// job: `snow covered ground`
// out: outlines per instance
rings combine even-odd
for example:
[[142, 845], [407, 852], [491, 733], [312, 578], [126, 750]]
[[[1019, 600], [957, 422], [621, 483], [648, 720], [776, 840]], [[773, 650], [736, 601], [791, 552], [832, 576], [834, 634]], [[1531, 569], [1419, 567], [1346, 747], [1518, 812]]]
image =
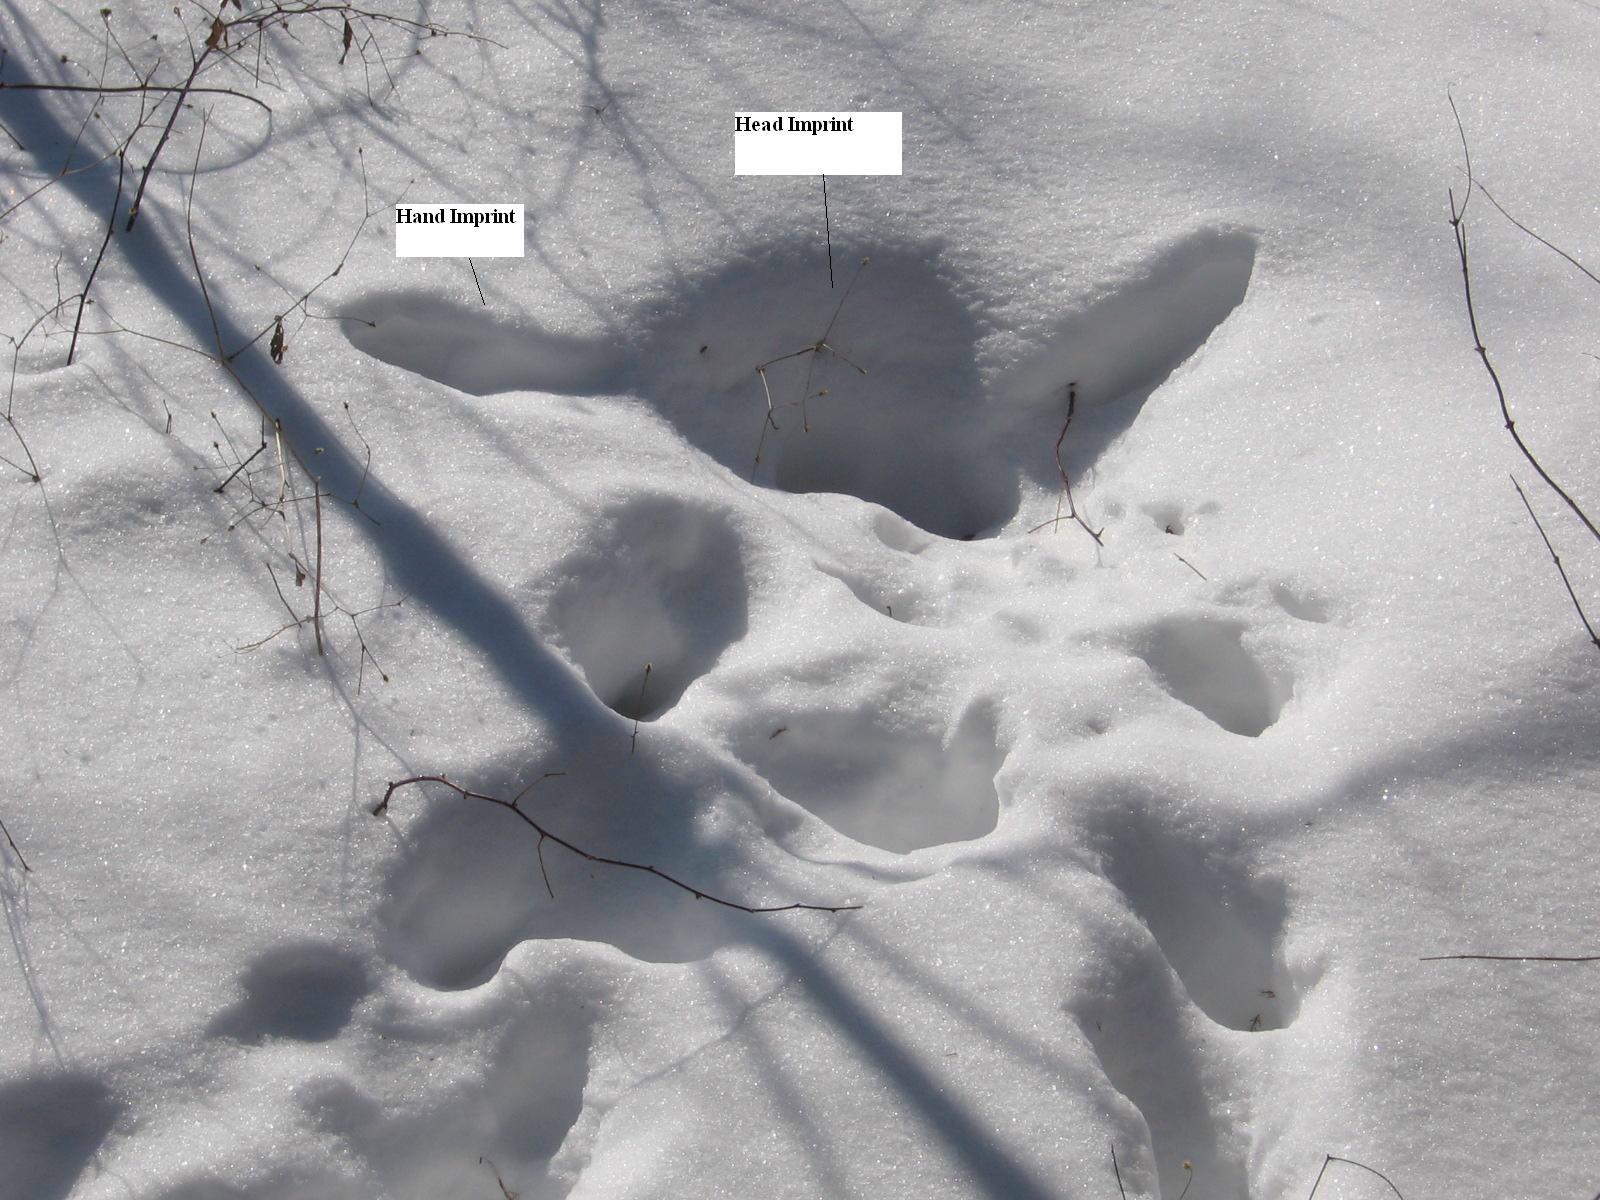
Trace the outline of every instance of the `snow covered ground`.
[[[10, 410], [44, 481], [0, 466], [1, 853], [0, 1199], [277, 1200], [863, 1196], [1234, 1200], [1308, 1196], [1330, 1154], [1379, 1169], [1404, 1196], [1587, 1198], [1600, 1188], [1595, 965], [1419, 961], [1428, 954], [1596, 954], [1597, 658], [1506, 475], [1516, 470], [1583, 595], [1600, 607], [1600, 552], [1515, 453], [1471, 345], [1446, 195], [1465, 188], [1453, 93], [1481, 180], [1511, 213], [1590, 266], [1600, 260], [1592, 138], [1600, 113], [1600, 13], [1587, 4], [824, 2], [792, 6], [604, 0], [458, 0], [426, 14], [483, 42], [365, 24], [342, 66], [339, 17], [267, 38], [260, 85], [245, 54], [204, 77], [266, 101], [197, 94], [177, 119], [130, 233], [117, 220], [68, 366], [75, 306], [119, 190], [111, 145], [141, 101], [0, 89], [0, 330], [20, 339]], [[1600, 503], [1594, 285], [1477, 197], [1468, 215], [1480, 320], [1525, 436], [1592, 512]], [[21, 0], [0, 12], [1, 81], [129, 83], [131, 63], [180, 82], [211, 18]], [[829, 287], [817, 180], [732, 176], [734, 110], [901, 110], [905, 174], [829, 181], [836, 288]], [[527, 204], [527, 258], [466, 263], [395, 258], [387, 205], [408, 200]], [[746, 905], [860, 906], [751, 915], [568, 852], [504, 810], [433, 785], [384, 786], [420, 774], [510, 800], [556, 836]], [[1315, 1195], [1356, 1200], [1393, 1194], [1375, 1174], [1333, 1162]], [[1061, 453], [1091, 535], [1058, 514], [1057, 441], [1070, 383], [1077, 407]], [[223, 370], [216, 361], [287, 313], [281, 366], [262, 339]], [[830, 349], [771, 367], [775, 430], [754, 367], [827, 338]], [[119, 215], [161, 130], [149, 128], [130, 151]], [[307, 617], [321, 548], [323, 655]]]

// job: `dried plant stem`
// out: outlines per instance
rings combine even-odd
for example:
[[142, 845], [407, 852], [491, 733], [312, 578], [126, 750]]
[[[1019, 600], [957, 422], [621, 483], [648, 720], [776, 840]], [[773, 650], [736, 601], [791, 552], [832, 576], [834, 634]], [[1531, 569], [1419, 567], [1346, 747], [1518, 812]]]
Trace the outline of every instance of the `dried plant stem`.
[[3, 820], [0, 820], [0, 835], [4, 836], [7, 844], [21, 866], [24, 872], [31, 872], [31, 868], [4, 824]]
[[505, 809], [529, 826], [538, 835], [541, 854], [543, 843], [548, 841], [589, 862], [645, 873], [693, 896], [724, 907], [752, 914], [791, 911], [812, 911], [834, 913], [859, 909], [861, 905], [819, 905], [796, 902], [780, 905], [754, 906], [719, 897], [678, 879], [654, 866], [598, 854], [586, 850], [548, 830], [520, 807], [521, 795], [510, 801], [464, 788], [441, 775], [412, 776], [388, 783], [384, 797], [372, 811], [373, 816], [383, 816], [396, 792], [401, 788], [428, 783], [440, 784], [464, 799], [480, 801]]
[[1523, 457], [1552, 491], [1562, 500], [1599, 543], [1600, 529], [1580, 505], [1547, 471], [1518, 432], [1501, 378], [1482, 339], [1472, 287], [1465, 217], [1475, 183], [1464, 128], [1452, 97], [1450, 103], [1462, 141], [1467, 173], [1467, 189], [1465, 198], [1458, 207], [1453, 189], [1449, 193], [1450, 222], [1454, 235], [1463, 281], [1464, 297], [1475, 350], [1494, 388], [1505, 428]]
[[1467, 953], [1427, 956], [1422, 957], [1418, 961], [1441, 961], [1456, 960], [1514, 962], [1587, 963], [1600, 962], [1600, 955], [1590, 956], [1530, 955], [1501, 955]]
[[[1057, 513], [1054, 518], [1030, 529], [1031, 534], [1047, 528], [1058, 528], [1062, 520], [1070, 520], [1076, 523], [1100, 546], [1104, 545], [1102, 535], [1104, 527], [1100, 530], [1093, 529], [1076, 507], [1069, 475], [1062, 458], [1062, 448], [1076, 412], [1077, 396], [1075, 380], [1067, 385], [1067, 409], [1064, 421], [1054, 445], [1054, 457], [1061, 485], [1061, 492], [1058, 498]], [[1060, 511], [1063, 498], [1067, 509], [1065, 515]]]
[[1513, 474], [1511, 478], [1514, 486], [1549, 553], [1580, 620], [1594, 645], [1600, 649], [1600, 637], [1586, 613], [1557, 552], [1524, 491]]
[[1334, 1163], [1340, 1163], [1358, 1168], [1382, 1180], [1400, 1200], [1405, 1200], [1399, 1190], [1387, 1176], [1373, 1168], [1355, 1160], [1327, 1154], [1307, 1200], [1313, 1200], [1325, 1174], [1329, 1166]]

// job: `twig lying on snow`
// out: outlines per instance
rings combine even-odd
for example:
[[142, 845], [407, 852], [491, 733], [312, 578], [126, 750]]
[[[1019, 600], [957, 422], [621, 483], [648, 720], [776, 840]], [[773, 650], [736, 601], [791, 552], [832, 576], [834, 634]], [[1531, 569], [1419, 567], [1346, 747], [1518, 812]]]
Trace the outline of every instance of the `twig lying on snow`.
[[859, 909], [861, 905], [820, 905], [795, 902], [783, 905], [753, 906], [719, 897], [695, 887], [653, 866], [592, 853], [548, 830], [520, 808], [520, 802], [531, 787], [510, 801], [465, 788], [442, 776], [425, 775], [389, 782], [383, 798], [371, 811], [373, 816], [382, 816], [387, 810], [395, 793], [401, 788], [428, 783], [436, 783], [452, 791], [462, 798], [481, 801], [507, 810], [534, 830], [539, 836], [538, 848], [541, 871], [548, 892], [554, 896], [542, 857], [543, 843], [549, 841], [590, 862], [650, 874], [695, 897], [729, 908], [748, 913], [771, 913], [795, 910], [835, 913]]
[[1563, 565], [1543, 526], [1521, 486], [1513, 475], [1511, 479], [1530, 517], [1533, 521], [1551, 557], [1580, 620], [1593, 643], [1600, 649], [1600, 636], [1586, 614]]
[[[1596, 542], [1600, 544], [1600, 528], [1573, 496], [1549, 473], [1521, 436], [1511, 413], [1503, 382], [1489, 355], [1481, 334], [1472, 287], [1465, 218], [1475, 188], [1483, 192], [1500, 212], [1520, 230], [1543, 245], [1554, 250], [1593, 280], [1597, 277], [1569, 255], [1513, 218], [1474, 178], [1470, 151], [1462, 120], [1451, 96], [1449, 101], [1461, 141], [1466, 171], [1466, 190], [1459, 206], [1453, 188], [1449, 192], [1450, 220], [1462, 275], [1465, 303], [1475, 351], [1488, 375], [1495, 392], [1504, 425], [1517, 449], [1542, 480], [1579, 520]], [[1600, 650], [1600, 639], [1578, 604], [1579, 614], [1593, 644]], [[1560, 570], [1560, 562], [1541, 525], [1539, 529]], [[1568, 581], [1567, 586], [1576, 606], [1577, 598]], [[1567, 582], [1566, 572], [1561, 569], [1562, 579]]]
[[1328, 1167], [1333, 1163], [1341, 1163], [1359, 1168], [1377, 1177], [1385, 1183], [1396, 1196], [1403, 1200], [1403, 1196], [1398, 1189], [1388, 1177], [1375, 1169], [1355, 1160], [1327, 1154], [1307, 1200], [1313, 1200]]
[[0, 820], [0, 835], [4, 836], [7, 844], [21, 866], [24, 872], [31, 872], [31, 869], [14, 841], [5, 826], [3, 820]]
[[1479, 961], [1581, 963], [1600, 962], [1600, 955], [1592, 956], [1522, 955], [1498, 955], [1468, 953], [1425, 956], [1418, 961], [1474, 960]]

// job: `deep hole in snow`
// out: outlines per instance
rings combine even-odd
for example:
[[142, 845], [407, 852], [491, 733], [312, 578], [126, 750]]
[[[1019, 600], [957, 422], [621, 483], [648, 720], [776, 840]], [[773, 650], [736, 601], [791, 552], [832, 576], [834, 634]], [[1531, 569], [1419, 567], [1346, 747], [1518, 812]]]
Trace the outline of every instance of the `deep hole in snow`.
[[719, 514], [665, 497], [645, 496], [610, 508], [597, 520], [589, 547], [566, 558], [552, 575], [562, 580], [551, 597], [544, 623], [602, 701], [628, 719], [653, 720], [675, 705], [693, 681], [710, 669], [722, 652], [746, 632], [748, 600], [741, 547], [736, 533]]

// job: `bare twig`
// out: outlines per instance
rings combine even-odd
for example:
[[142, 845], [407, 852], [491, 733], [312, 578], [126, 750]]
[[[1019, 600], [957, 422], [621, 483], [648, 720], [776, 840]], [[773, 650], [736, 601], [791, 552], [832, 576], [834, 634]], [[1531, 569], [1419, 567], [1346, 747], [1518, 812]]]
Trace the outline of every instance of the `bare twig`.
[[1589, 963], [1600, 962], [1600, 956], [1518, 955], [1498, 955], [1469, 953], [1427, 956], [1422, 957], [1418, 961], [1436, 961], [1459, 960], [1513, 962]]
[[652, 669], [652, 664], [646, 663], [636, 705], [632, 733], [630, 743], [630, 756], [635, 752], [639, 728], [640, 720], [644, 712], [644, 703], [646, 690]]
[[3, 820], [0, 820], [0, 835], [4, 836], [7, 844], [21, 866], [24, 872], [31, 872], [31, 868], [5, 826]]
[[[1075, 415], [1077, 400], [1076, 381], [1067, 384], [1067, 409], [1065, 419], [1054, 445], [1054, 458], [1061, 484], [1061, 493], [1058, 497], [1057, 513], [1054, 518], [1030, 529], [1031, 534], [1047, 528], [1058, 528], [1063, 519], [1074, 521], [1100, 546], [1104, 545], [1102, 535], [1104, 527], [1096, 531], [1076, 508], [1069, 476], [1062, 459], [1062, 447]], [[1062, 497], [1066, 501], [1067, 512], [1062, 514], [1061, 509]]]
[[1112, 1139], [1110, 1143], [1111, 1156], [1116, 1180], [1121, 1200], [1126, 1200], [1126, 1193], [1120, 1173], [1120, 1168], [1117, 1158], [1114, 1139]]
[[118, 168], [117, 185], [110, 209], [105, 233], [96, 256], [78, 298], [78, 305], [66, 360], [69, 365], [73, 362], [85, 307], [89, 300], [89, 295], [113, 233], [122, 195], [126, 161], [124, 151], [117, 154]]
[[[497, 1184], [502, 1194], [502, 1200], [519, 1200], [519, 1194], [511, 1191], [507, 1186], [494, 1163], [485, 1156], [480, 1156], [479, 1163], [487, 1167], [494, 1176]], [[348, 49], [348, 35], [345, 45]]]
[[1599, 543], [1600, 529], [1573, 497], [1552, 477], [1525, 442], [1516, 427], [1501, 378], [1482, 339], [1472, 288], [1465, 217], [1475, 184], [1464, 128], [1452, 96], [1450, 103], [1462, 142], [1466, 165], [1467, 181], [1465, 197], [1458, 207], [1453, 188], [1449, 192], [1450, 218], [1462, 274], [1465, 302], [1476, 353], [1479, 357], [1494, 388], [1505, 427], [1519, 451], [1541, 479], [1572, 511]]
[[1479, 180], [1475, 186], [1489, 201], [1512, 225], [1532, 239], [1558, 255], [1596, 284], [1600, 284], [1600, 277], [1568, 252], [1539, 234], [1512, 215], [1490, 192]]
[[1403, 1196], [1389, 1178], [1372, 1167], [1354, 1160], [1328, 1154], [1318, 1174], [1307, 1200], [1313, 1200], [1328, 1167], [1333, 1163], [1341, 1163], [1359, 1168], [1377, 1177], [1385, 1183], [1396, 1196], [1403, 1200]]
[[1580, 620], [1594, 645], [1600, 649], [1600, 635], [1586, 614], [1558, 554], [1552, 544], [1544, 528], [1523, 489], [1513, 475], [1511, 479], [1530, 517], [1533, 521], [1549, 553]]
[[467, 789], [442, 776], [425, 775], [389, 782], [383, 798], [371, 811], [374, 816], [385, 815], [395, 793], [401, 788], [428, 783], [440, 784], [464, 799], [481, 801], [507, 810], [530, 827], [540, 837], [540, 844], [548, 840], [586, 861], [649, 874], [693, 896], [727, 908], [754, 914], [800, 910], [834, 913], [859, 909], [861, 905], [820, 905], [795, 902], [782, 905], [754, 906], [719, 897], [695, 887], [653, 866], [598, 854], [586, 850], [552, 832], [531, 817], [520, 806], [521, 796], [511, 801]]
[[315, 481], [314, 507], [315, 515], [315, 565], [313, 583], [313, 605], [312, 624], [315, 636], [318, 656], [324, 656], [325, 652], [322, 635], [321, 600], [324, 589], [322, 567], [322, 515], [320, 481]]
[[229, 88], [172, 85], [142, 84], [122, 86], [110, 86], [91, 84], [79, 85], [21, 82], [0, 82], [0, 90], [18, 90], [89, 93], [99, 96], [124, 95], [144, 95], [176, 93], [183, 95], [208, 94], [227, 96], [244, 100], [262, 109], [270, 115], [272, 111], [268, 105], [257, 97]]

